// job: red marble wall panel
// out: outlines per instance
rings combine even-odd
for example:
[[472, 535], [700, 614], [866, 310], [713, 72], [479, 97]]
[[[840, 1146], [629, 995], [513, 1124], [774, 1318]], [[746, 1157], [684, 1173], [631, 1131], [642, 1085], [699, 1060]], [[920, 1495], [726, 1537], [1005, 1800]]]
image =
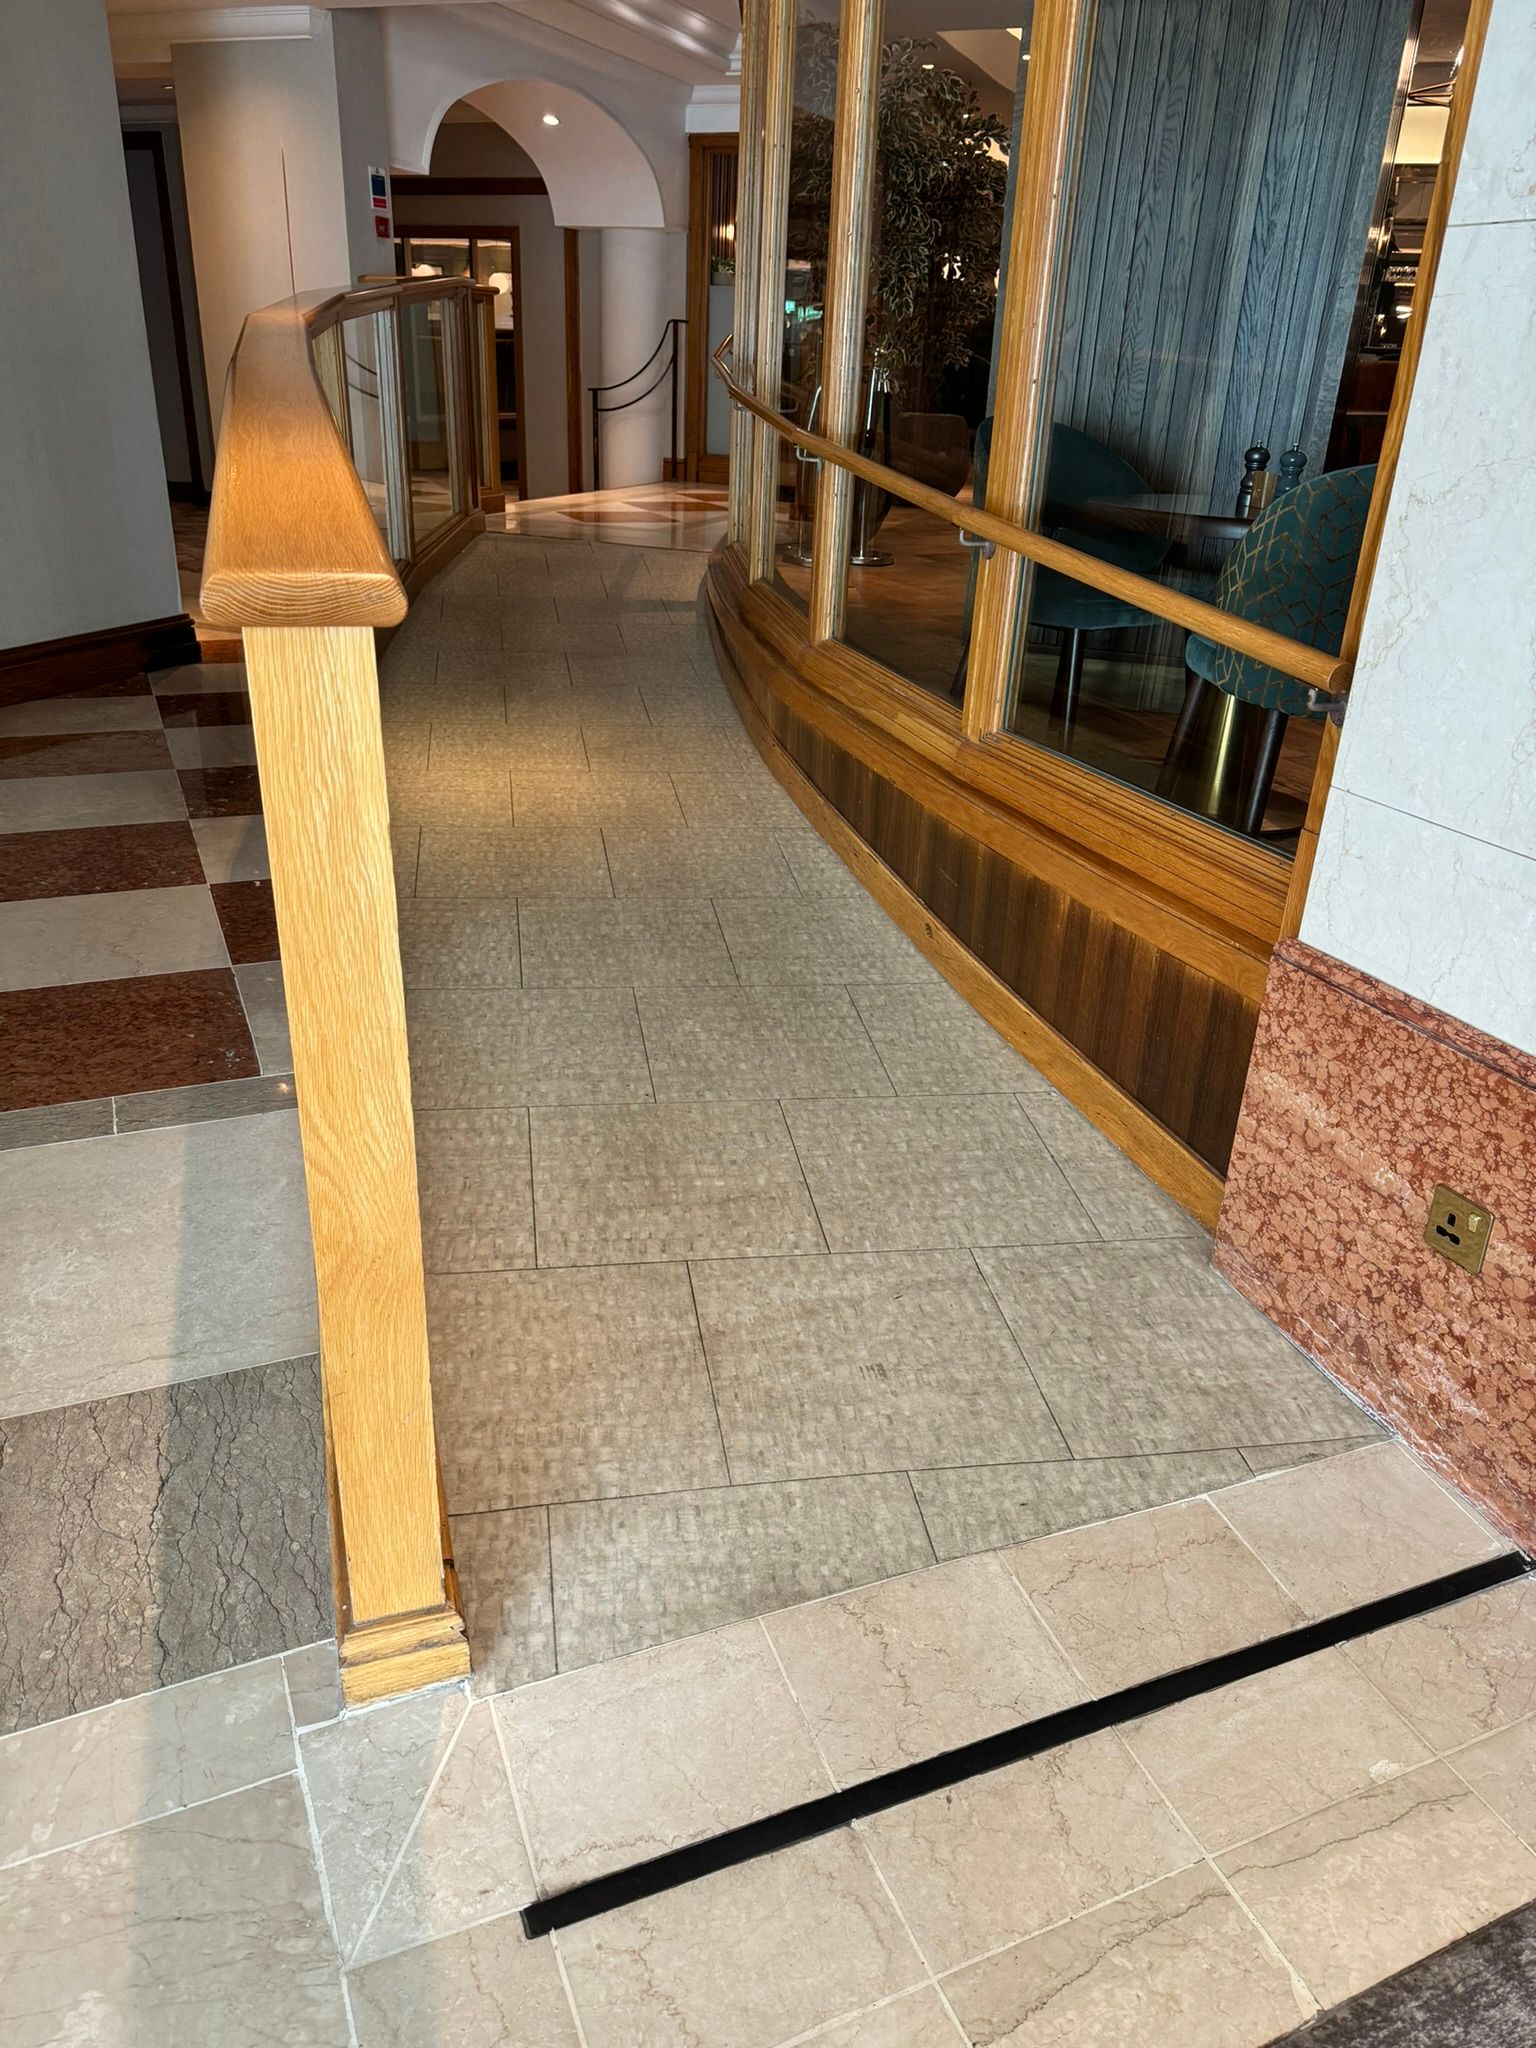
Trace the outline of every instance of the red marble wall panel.
[[[1297, 941], [1278, 948], [1269, 977], [1218, 1227], [1216, 1263], [1243, 1293], [1471, 1496], [1523, 1547], [1536, 1547], [1536, 1061]], [[1422, 1242], [1429, 1197], [1439, 1182], [1488, 1205], [1497, 1219], [1481, 1274], [1471, 1277]]]

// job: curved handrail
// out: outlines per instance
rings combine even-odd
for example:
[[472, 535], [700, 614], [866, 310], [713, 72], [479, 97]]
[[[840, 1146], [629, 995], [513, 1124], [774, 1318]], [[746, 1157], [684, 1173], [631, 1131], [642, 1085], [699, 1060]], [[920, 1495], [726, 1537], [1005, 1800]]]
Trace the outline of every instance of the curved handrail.
[[967, 504], [824, 437], [801, 428], [744, 389], [721, 360], [734, 338], [728, 334], [711, 356], [712, 365], [732, 400], [794, 445], [877, 486], [969, 535], [989, 542], [1253, 658], [1313, 688], [1335, 695], [1347, 688], [1353, 663], [1248, 621], [1193, 596], [1087, 554], [976, 505]]
[[431, 279], [354, 290], [306, 292], [248, 315], [228, 370], [201, 586], [201, 608], [208, 623], [233, 628], [272, 626], [392, 626], [406, 616], [405, 592], [316, 372], [311, 343], [335, 324], [398, 304], [461, 296], [472, 300], [494, 295], [466, 280]]

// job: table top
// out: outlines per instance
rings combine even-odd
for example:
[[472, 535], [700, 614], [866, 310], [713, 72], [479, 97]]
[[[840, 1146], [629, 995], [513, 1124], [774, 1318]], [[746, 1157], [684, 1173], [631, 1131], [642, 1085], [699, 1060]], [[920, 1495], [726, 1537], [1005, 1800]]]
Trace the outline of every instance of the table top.
[[1238, 517], [1227, 505], [1213, 504], [1209, 494], [1187, 493], [1152, 493], [1123, 498], [1089, 500], [1073, 510], [1122, 529], [1158, 534], [1181, 540], [1236, 540], [1244, 534], [1252, 521]]

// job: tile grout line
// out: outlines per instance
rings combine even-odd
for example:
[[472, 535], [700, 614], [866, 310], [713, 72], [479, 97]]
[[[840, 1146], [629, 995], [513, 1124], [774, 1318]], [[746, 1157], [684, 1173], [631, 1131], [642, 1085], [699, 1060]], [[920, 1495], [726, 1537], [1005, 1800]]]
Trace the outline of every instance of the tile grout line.
[[[735, 1483], [707, 1341], [697, 1300], [691, 1261], [685, 1259], [684, 1265], [701, 1356], [703, 1361], [718, 1433], [726, 1477], [726, 1488], [735, 1488]], [[684, 1488], [680, 1491], [694, 1491], [699, 1489]]]
[[[1078, 1457], [1049, 1400], [1034, 1364], [1019, 1338], [995, 1289], [980, 1262], [975, 1245], [966, 1246], [982, 1285], [1019, 1357], [1066, 1452], [1066, 1462], [1077, 1463]], [[1006, 1249], [1001, 1247], [981, 1247], [988, 1250]]]
[[30, 1854], [0, 1864], [0, 1876], [126, 1834], [132, 1834], [159, 1821], [171, 1819], [268, 1786], [280, 1784], [299, 1774], [296, 1768], [289, 1768], [168, 1808], [161, 1812], [142, 1814], [115, 1826], [96, 1830], [90, 1834], [51, 1844]]
[[769, 1616], [754, 1617], [755, 1624], [765, 1641], [771, 1656], [814, 1749], [830, 1789], [834, 1792], [842, 1789], [783, 1659], [767, 1623]]

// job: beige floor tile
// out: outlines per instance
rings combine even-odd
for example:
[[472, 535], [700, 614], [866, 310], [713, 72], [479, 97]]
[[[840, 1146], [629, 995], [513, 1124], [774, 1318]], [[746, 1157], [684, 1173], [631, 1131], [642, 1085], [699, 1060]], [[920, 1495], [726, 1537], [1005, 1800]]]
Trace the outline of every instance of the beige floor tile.
[[615, 895], [693, 898], [742, 895], [767, 898], [792, 895], [794, 883], [772, 834], [752, 827], [684, 827], [673, 829], [614, 829], [604, 832]]
[[550, 1510], [557, 1635], [562, 1669], [571, 1669], [921, 1568], [934, 1559], [905, 1475], [880, 1474], [558, 1506]]
[[935, 971], [899, 929], [871, 899], [809, 898], [798, 894], [782, 854], [775, 849], [788, 892], [773, 900], [743, 890], [716, 901], [721, 923], [739, 975], [744, 984], [830, 981], [848, 984], [931, 980]]
[[957, 992], [935, 976], [926, 980], [895, 983], [855, 982], [850, 990], [899, 1094], [924, 1096], [1006, 1094], [1050, 1095], [1049, 1084], [975, 1012]]
[[730, 2043], [757, 2048], [792, 2040], [822, 2023], [922, 1982], [922, 1966], [865, 1853], [848, 1833], [835, 1833], [584, 1923], [556, 1937], [589, 2048], [637, 2048], [640, 2043]]
[[710, 900], [656, 900], [625, 898], [606, 901], [531, 901], [522, 908], [524, 981], [527, 987], [678, 987], [694, 990], [716, 985], [736, 987], [736, 977]]
[[19, 1861], [293, 1771], [294, 1752], [281, 1659], [271, 1658], [30, 1729], [0, 1740], [0, 1866]]
[[595, 826], [555, 830], [515, 827], [503, 832], [469, 831], [430, 826], [423, 828], [416, 891], [421, 895], [504, 897], [557, 896], [606, 897], [613, 895], [601, 834]]
[[264, 820], [259, 816], [230, 817], [192, 820], [191, 825], [206, 879], [210, 884], [265, 879], [271, 877]]
[[1207, 1502], [1193, 1500], [1038, 1539], [1007, 1552], [1007, 1562], [1094, 1693], [1110, 1692], [1280, 1633], [1300, 1624], [1301, 1611]]
[[802, 816], [778, 827], [777, 836], [800, 893], [811, 898], [869, 902], [868, 894], [862, 883], [832, 848]]
[[1536, 1849], [1536, 1720], [1526, 1719], [1457, 1751], [1450, 1760], [1454, 1769], [1515, 1832], [1527, 1846]]
[[1446, 1607], [1349, 1644], [1348, 1655], [1438, 1752], [1452, 1750], [1536, 1712], [1536, 1585], [1526, 1579]]
[[539, 1263], [552, 1266], [814, 1252], [824, 1241], [783, 1116], [776, 1105], [670, 1105], [537, 1112], [532, 1122]]
[[835, 1252], [890, 1251], [1006, 1244], [1052, 1244], [1096, 1237], [1091, 1223], [1015, 1100], [981, 1097], [884, 1102], [804, 1101], [786, 1102], [785, 1113], [829, 1245]]
[[527, 1941], [516, 1916], [505, 1916], [351, 1971], [349, 1984], [359, 2048], [551, 2048], [578, 2048], [579, 2039], [565, 1992], [555, 1948], [549, 1940]]
[[9, 991], [228, 967], [229, 958], [211, 895], [204, 885], [106, 892], [74, 897], [53, 897], [0, 903], [0, 990]]
[[672, 779], [687, 825], [696, 828], [717, 828], [745, 824], [769, 830], [801, 822], [801, 814], [790, 795], [769, 775], [753, 776], [734, 770], [721, 774], [675, 773]]
[[250, 2048], [279, 2041], [287, 2048], [346, 2048], [349, 2032], [298, 1780], [292, 1775], [0, 1872], [0, 2036], [9, 2048], [60, 2048], [64, 2043], [156, 2044], [156, 2048]]
[[464, 1602], [466, 1632], [471, 1648], [471, 1689], [477, 1694], [494, 1693], [551, 1675], [556, 1667], [554, 1638], [548, 1514], [544, 1508], [451, 1516], [450, 1531]]
[[999, 1559], [976, 1557], [766, 1617], [765, 1625], [837, 1784], [850, 1785], [1056, 1711], [1084, 1697], [1084, 1691]]
[[280, 962], [270, 961], [237, 965], [233, 971], [262, 1075], [291, 1073], [293, 1065], [284, 987]]
[[433, 1274], [496, 1272], [534, 1265], [534, 1231], [530, 1146], [526, 1110], [419, 1110], [416, 1119], [417, 1169], [426, 1270]]
[[256, 764], [256, 752], [253, 732], [249, 726], [193, 726], [168, 729], [166, 736], [172, 759], [177, 769], [201, 769]]
[[1196, 1847], [1113, 1734], [1098, 1734], [897, 1807], [859, 1825], [927, 1961], [943, 1973], [1196, 1861]]
[[818, 1797], [830, 1788], [814, 1742], [759, 1623], [747, 1622], [530, 1686], [495, 1701], [541, 1893], [550, 1893]]
[[538, 1273], [458, 1275], [434, 1278], [428, 1296], [437, 1431], [448, 1499], [455, 1513], [725, 1484], [728, 1474], [685, 1267], [648, 1265]]
[[429, 828], [450, 836], [491, 834], [511, 830], [510, 784], [506, 769], [479, 772], [394, 768], [389, 776], [389, 806], [392, 826]]
[[596, 771], [606, 768], [644, 769], [679, 774], [719, 774], [731, 772], [738, 759], [730, 732], [715, 724], [688, 724], [675, 719], [660, 725], [650, 725], [643, 731], [621, 733], [598, 722], [582, 725], [589, 760]]
[[355, 1954], [360, 1963], [458, 1931], [470, 1924], [521, 1909], [533, 1896], [533, 1878], [498, 1731], [489, 1702], [477, 1702], [458, 1725], [452, 1744], [426, 1796]]
[[1498, 1554], [1506, 1545], [1448, 1494], [1402, 1445], [1383, 1443], [1235, 1487], [1217, 1496], [1221, 1511], [1311, 1616], [1322, 1616], [1387, 1595]]
[[1224, 1850], [1429, 1761], [1431, 1752], [1340, 1651], [1330, 1651], [1249, 1679], [1136, 1722], [1121, 1732], [1184, 1822], [1208, 1851]]
[[1062, 1096], [1040, 1092], [1030, 1095], [1023, 1106], [1103, 1237], [1108, 1240], [1188, 1237], [1208, 1246], [1208, 1235], [1199, 1223], [1167, 1195]]
[[670, 777], [660, 773], [624, 775], [590, 771], [580, 774], [534, 776], [514, 771], [512, 782], [513, 818], [518, 828], [551, 829], [592, 826], [626, 830], [679, 827], [685, 822]]
[[380, 1900], [388, 1878], [468, 1710], [464, 1695], [457, 1689], [435, 1690], [390, 1702], [300, 1735], [299, 1750], [324, 1867], [334, 1924], [344, 1960], [352, 1956]]
[[1240, 1454], [1231, 1450], [1105, 1459], [1079, 1459], [912, 1472], [913, 1482], [938, 1554], [943, 1558], [964, 1556], [1180, 1500], [1241, 1480], [1247, 1469]]
[[173, 769], [86, 775], [35, 776], [0, 780], [0, 834], [126, 825], [186, 819], [187, 808], [179, 778]]
[[1278, 1830], [1218, 1859], [1238, 1893], [1323, 2005], [1339, 2002], [1536, 1896], [1536, 1859], [1445, 1764], [1436, 1762]]
[[908, 1468], [921, 1463], [974, 1464], [1001, 1453], [1022, 1458], [1056, 1458], [1066, 1453], [1060, 1435], [969, 1254], [961, 1251], [695, 1263], [694, 1285], [732, 1476], [738, 1482]]
[[837, 1097], [890, 1097], [891, 1084], [846, 991], [815, 985], [804, 989], [758, 988], [650, 989], [640, 997], [640, 1011], [658, 1101], [686, 1101]]
[[406, 1007], [413, 1094], [418, 1110], [651, 1101], [650, 1075], [633, 994], [623, 990], [586, 991], [446, 988], [413, 988]]
[[1252, 1441], [1319, 1438], [1348, 1432], [1360, 1411], [1211, 1268], [1203, 1244], [1178, 1238], [1158, 1242], [979, 1252], [979, 1261], [1074, 1453], [1085, 1458], [1205, 1450]]
[[1314, 2007], [1296, 1988], [1283, 1963], [1213, 1870], [1202, 1863], [1014, 1946], [946, 1979], [944, 1987], [971, 2040], [1020, 2048], [1190, 2048], [1259, 2048], [1308, 2018]]
[[1315, 1442], [1264, 1446], [1242, 1445], [1240, 1449], [1244, 1463], [1256, 1477], [1287, 1470], [1379, 1442], [1384, 1432], [1374, 1429], [1367, 1433]]
[[342, 1710], [337, 1644], [327, 1639], [286, 1653], [282, 1660], [293, 1722], [296, 1729], [303, 1729], [334, 1720]]
[[936, 1988], [924, 1986], [807, 2037], [804, 2048], [956, 2048], [967, 2040]]
[[519, 987], [521, 979], [517, 906], [514, 902], [418, 897], [400, 910], [399, 929], [403, 976], [407, 987], [446, 987], [469, 986]]

